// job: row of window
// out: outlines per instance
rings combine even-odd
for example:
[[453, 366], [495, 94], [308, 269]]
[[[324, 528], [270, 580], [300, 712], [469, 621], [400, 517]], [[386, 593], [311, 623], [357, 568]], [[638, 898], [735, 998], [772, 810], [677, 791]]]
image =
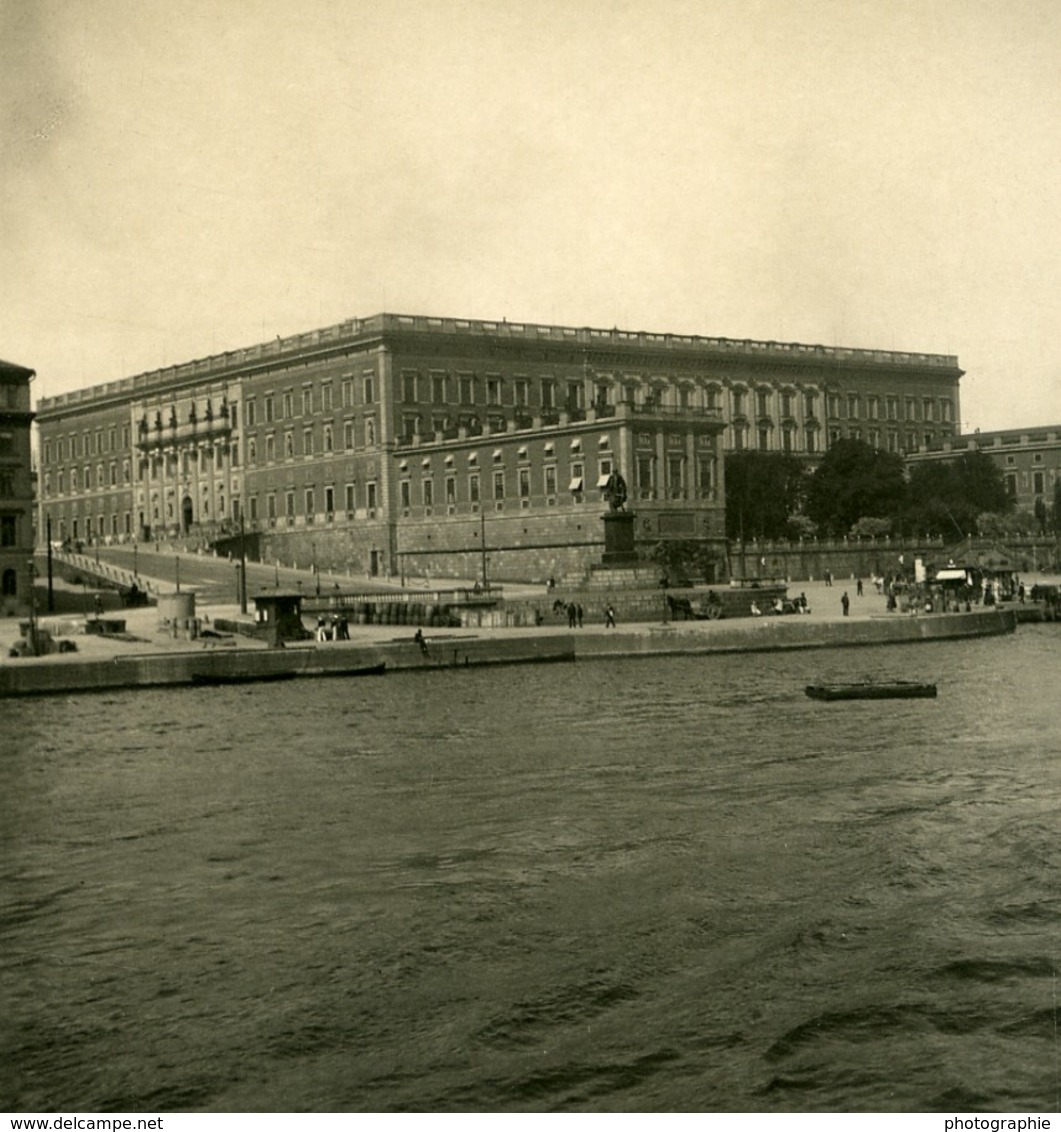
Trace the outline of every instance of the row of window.
[[[108, 515], [87, 516], [82, 520], [76, 516], [71, 518], [68, 529], [66, 517], [57, 517], [53, 533], [60, 540], [65, 540], [68, 536], [75, 539], [99, 537], [105, 539], [108, 535], [119, 538], [120, 534], [132, 536], [132, 517], [130, 512], [125, 512], [121, 517], [116, 513]], [[121, 522], [121, 531], [118, 529]]]
[[[58, 469], [55, 474], [56, 495], [65, 495], [68, 483], [70, 493], [119, 486], [117, 462], [112, 462], [107, 468], [102, 464], [96, 466], [94, 479], [92, 466], [87, 465], [83, 468]], [[46, 498], [51, 495], [53, 482], [52, 473], [48, 470], [43, 477], [43, 493]], [[122, 465], [122, 484], [130, 483], [130, 463], [126, 459]]]
[[181, 473], [185, 476], [225, 471], [225, 455], [230, 456], [230, 467], [239, 466], [238, 446], [234, 444], [224, 447], [182, 450], [180, 453], [172, 452], [141, 459], [138, 464], [139, 480], [156, 479], [166, 476], [175, 476], [179, 467]]
[[[299, 388], [291, 387], [278, 392], [272, 391], [261, 394], [260, 409], [257, 395], [244, 398], [246, 427], [297, 417], [332, 412], [335, 408], [335, 391], [332, 381], [324, 381], [318, 386], [306, 383]], [[375, 377], [374, 372], [368, 372], [360, 379], [361, 404], [373, 404], [376, 398]], [[355, 404], [355, 378], [349, 377], [340, 380], [340, 403], [342, 408], [353, 408]]]
[[[229, 455], [232, 468], [238, 466], [238, 448], [234, 445], [230, 448], [188, 449], [178, 454], [173, 452], [141, 459], [138, 463], [138, 477], [139, 481], [156, 480], [165, 476], [176, 476], [179, 469], [184, 476], [224, 471], [226, 451]], [[82, 468], [58, 469], [55, 474], [56, 494], [64, 494], [68, 483], [70, 492], [97, 490], [119, 486], [117, 461], [107, 465], [97, 464], [94, 478], [92, 466], [87, 465]], [[129, 484], [131, 476], [130, 460], [122, 462], [121, 484]], [[43, 478], [44, 496], [52, 495], [52, 472], [46, 471]]]
[[[826, 431], [829, 447], [844, 438], [863, 440], [875, 449], [885, 448], [890, 453], [916, 452], [921, 444], [930, 445], [936, 438], [934, 433], [928, 430], [923, 433], [909, 431], [902, 433], [892, 430], [883, 433], [878, 429], [870, 428], [864, 431], [860, 426], [848, 426], [846, 430], [833, 426]], [[786, 453], [801, 451], [815, 455], [819, 450], [819, 429], [815, 426], [807, 426], [803, 432], [804, 448], [798, 449], [799, 432], [795, 427], [782, 427], [779, 431], [780, 444], [775, 437], [775, 431], [772, 426], [759, 426], [754, 433], [756, 449], [760, 451], [780, 451]], [[749, 425], [736, 423], [731, 426], [732, 447], [735, 452], [750, 450], [752, 433]]]
[[[284, 432], [281, 437], [283, 459], [315, 455], [316, 428], [311, 427], [301, 430], [301, 447], [296, 450], [296, 432], [289, 430]], [[277, 437], [275, 433], [268, 433], [263, 437], [248, 437], [246, 441], [246, 462], [251, 465], [257, 464], [259, 456], [259, 438], [261, 441], [261, 452], [265, 463], [271, 463], [277, 459]], [[378, 442], [375, 417], [368, 417], [362, 423], [362, 435], [365, 448], [375, 447]], [[353, 420], [343, 421], [342, 437], [344, 450], [351, 451], [356, 447], [357, 422]], [[332, 425], [326, 423], [321, 431], [320, 453], [327, 454], [335, 451], [334, 431]]]
[[[259, 496], [251, 495], [248, 499], [248, 518], [253, 523], [262, 519], [273, 520], [279, 518], [278, 502], [281, 497], [274, 491], [264, 495], [264, 515], [261, 510]], [[313, 485], [303, 488], [304, 515], [310, 517], [317, 514], [317, 489]], [[347, 483], [344, 490], [344, 504], [347, 514], [354, 515], [358, 505], [356, 483]], [[377, 483], [371, 480], [364, 485], [364, 506], [371, 514], [377, 508]], [[329, 517], [335, 513], [336, 487], [327, 484], [323, 489], [324, 514]], [[293, 519], [296, 515], [296, 490], [290, 487], [283, 494], [284, 516]]]
[[[948, 398], [922, 398], [848, 394], [845, 402], [839, 393], [826, 394], [827, 417], [839, 420], [845, 407], [848, 420], [920, 421], [952, 424], [953, 404]], [[785, 390], [744, 390], [736, 386], [729, 390], [730, 414], [740, 428], [751, 408], [760, 419], [772, 420], [775, 405], [782, 420], [795, 418], [798, 398], [802, 400], [804, 419], [817, 420], [819, 395], [811, 390], [800, 394]], [[117, 449], [117, 428], [95, 431], [43, 441], [43, 465], [59, 463], [103, 452], [105, 434], [112, 452]], [[302, 388], [300, 400], [292, 389], [282, 392], [278, 407], [275, 394], [265, 394], [262, 403], [262, 421], [258, 421], [256, 398], [247, 398], [245, 411], [248, 428], [315, 412], [314, 387]], [[419, 387], [430, 379], [433, 402], [451, 404], [449, 385], [454, 379], [460, 383], [457, 402], [468, 405], [475, 403], [474, 377], [405, 374], [407, 402], [423, 400]], [[693, 408], [694, 391], [686, 386], [673, 386], [662, 393], [661, 400], [678, 408]], [[559, 409], [559, 383], [544, 378], [540, 383], [541, 409]], [[584, 408], [584, 385], [572, 381], [567, 387], [564, 408], [578, 410]], [[705, 409], [720, 410], [723, 391], [720, 387], [697, 391]], [[529, 407], [530, 383], [526, 378], [514, 380], [515, 405]], [[487, 378], [487, 404], [501, 404], [501, 378]], [[374, 416], [361, 423], [366, 448], [377, 444], [377, 428]], [[342, 424], [344, 449], [355, 448], [357, 423], [349, 419]], [[333, 411], [330, 383], [318, 387], [320, 411]], [[322, 452], [334, 451], [333, 424], [325, 423], [321, 439]], [[422, 431], [423, 421], [417, 416], [403, 419], [407, 438]], [[314, 431], [309, 427], [302, 432], [302, 456], [313, 453]], [[344, 408], [353, 406], [353, 378], [342, 382]], [[285, 459], [295, 455], [294, 432], [286, 432], [283, 441]], [[373, 376], [362, 378], [365, 401], [370, 402], [375, 392]], [[608, 404], [612, 387], [601, 385], [596, 390], [597, 404]], [[449, 418], [430, 421], [434, 431], [445, 430]], [[122, 447], [129, 448], [129, 429], [127, 425], [121, 429]], [[275, 441], [266, 437], [266, 446], [274, 446], [273, 454], [266, 453], [266, 460], [275, 459]], [[661, 395], [647, 392], [643, 399], [648, 403]], [[248, 461], [258, 458], [256, 453], [248, 444]], [[793, 450], [795, 444], [782, 442], [782, 450]], [[807, 451], [816, 451], [816, 444], [808, 441]], [[237, 406], [229, 408], [234, 422]], [[501, 426], [502, 418], [492, 423]]]
[[[117, 439], [118, 433], [117, 426], [110, 426], [105, 432], [102, 428], [92, 432], [72, 433], [67, 437], [61, 437], [45, 439], [42, 446], [43, 465], [52, 464], [53, 454], [57, 463], [94, 455], [100, 455], [107, 451], [113, 452], [119, 450]], [[121, 450], [127, 450], [130, 446], [130, 427], [126, 425], [121, 427]]]
[[[1047, 492], [1047, 480], [1045, 472], [1041, 471], [1031, 472], [1030, 480], [1028, 471], [1020, 472], [1020, 478], [1025, 488], [1031, 487], [1032, 494], [1043, 495]], [[1018, 472], [1006, 472], [1004, 476], [1008, 492], [1015, 497], [1018, 493]], [[1055, 479], [1055, 473], [1051, 469], [1050, 476], [1051, 484]]]
[[[620, 389], [623, 399], [635, 404], [662, 405], [679, 409], [697, 407], [721, 411], [727, 390], [721, 385], [703, 387], [672, 381], [645, 386], [641, 381], [616, 383], [581, 379], [538, 378], [534, 383], [522, 376], [511, 379], [511, 398], [506, 396], [506, 379], [499, 375], [402, 372], [402, 399], [405, 404], [417, 403], [500, 406], [507, 403], [519, 408], [532, 408], [532, 394], [537, 393], [536, 407], [546, 410], [585, 410], [588, 385], [595, 408], [611, 405]], [[953, 404], [950, 398], [910, 397], [830, 393], [825, 395], [827, 416], [839, 419], [845, 406], [848, 419], [879, 419], [898, 420], [901, 405], [904, 420], [952, 422]], [[734, 386], [728, 389], [731, 416], [738, 417], [754, 412], [758, 417], [773, 418], [776, 409], [782, 418], [794, 418], [800, 405], [806, 419], [817, 419], [821, 394], [811, 391]]]

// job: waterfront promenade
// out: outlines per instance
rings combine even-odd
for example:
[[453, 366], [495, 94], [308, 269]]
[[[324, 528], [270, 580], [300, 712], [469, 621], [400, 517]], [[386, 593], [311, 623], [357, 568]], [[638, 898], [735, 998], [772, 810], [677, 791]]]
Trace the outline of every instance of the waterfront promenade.
[[[214, 627], [240, 618], [238, 604], [226, 602], [196, 604], [203, 635], [191, 640], [161, 625], [156, 606], [118, 611], [109, 605], [104, 615], [125, 621], [125, 633], [107, 636], [84, 631], [92, 614], [60, 612], [40, 620], [74, 643], [77, 651], [40, 658], [9, 658], [7, 652], [19, 635], [17, 619], [0, 622], [0, 695], [60, 692], [158, 684], [185, 684], [245, 677], [340, 675], [381, 664], [392, 670], [660, 655], [759, 652], [972, 638], [1012, 632], [1016, 623], [1014, 612], [995, 608], [967, 613], [933, 614], [887, 612], [886, 598], [867, 585], [859, 597], [854, 584], [839, 580], [830, 587], [820, 582], [793, 583], [789, 595], [806, 594], [811, 614], [686, 621], [663, 620], [651, 621], [618, 624], [614, 629], [594, 621], [570, 630], [565, 613], [552, 614], [538, 627], [424, 628], [425, 648], [414, 642], [414, 626], [350, 624], [350, 641], [294, 642], [282, 650], [269, 650], [264, 643], [245, 636], [218, 632]], [[543, 587], [510, 587], [505, 592], [514, 599], [543, 594]], [[847, 592], [850, 612], [845, 616], [840, 603]], [[314, 619], [307, 615], [303, 620], [309, 629]]]

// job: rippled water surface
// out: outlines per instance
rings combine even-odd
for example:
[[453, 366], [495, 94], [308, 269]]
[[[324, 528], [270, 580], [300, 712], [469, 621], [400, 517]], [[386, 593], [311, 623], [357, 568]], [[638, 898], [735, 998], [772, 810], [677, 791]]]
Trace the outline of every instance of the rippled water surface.
[[[663, 659], [399, 674], [386, 677], [24, 701], [4, 705], [0, 776], [0, 957], [6, 1006], [0, 1033], [0, 1107], [15, 1110], [1054, 1110], [1061, 1080], [1057, 1006], [1061, 919], [1058, 627], [1047, 624], [999, 640], [783, 655]], [[802, 695], [807, 681], [865, 675], [937, 679], [938, 700], [818, 704]]]

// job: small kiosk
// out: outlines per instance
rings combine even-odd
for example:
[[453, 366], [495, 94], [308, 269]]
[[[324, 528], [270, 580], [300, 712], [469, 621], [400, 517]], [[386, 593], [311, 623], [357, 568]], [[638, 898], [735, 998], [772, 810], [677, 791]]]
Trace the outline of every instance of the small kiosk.
[[283, 648], [286, 641], [297, 641], [306, 639], [311, 636], [302, 623], [301, 606], [303, 595], [299, 592], [274, 590], [256, 594], [253, 599], [255, 606], [255, 635], [274, 648]]

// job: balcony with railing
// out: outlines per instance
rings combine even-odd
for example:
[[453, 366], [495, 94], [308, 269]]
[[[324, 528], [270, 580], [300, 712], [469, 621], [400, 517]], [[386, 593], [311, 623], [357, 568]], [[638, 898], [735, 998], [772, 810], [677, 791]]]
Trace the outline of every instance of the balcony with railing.
[[178, 423], [174, 416], [164, 423], [159, 416], [152, 424], [142, 419], [138, 428], [136, 447], [142, 451], [149, 451], [173, 447], [203, 444], [227, 444], [231, 441], [232, 427], [228, 415], [219, 415], [214, 417]]

